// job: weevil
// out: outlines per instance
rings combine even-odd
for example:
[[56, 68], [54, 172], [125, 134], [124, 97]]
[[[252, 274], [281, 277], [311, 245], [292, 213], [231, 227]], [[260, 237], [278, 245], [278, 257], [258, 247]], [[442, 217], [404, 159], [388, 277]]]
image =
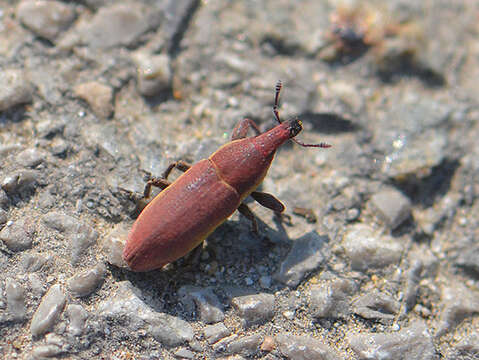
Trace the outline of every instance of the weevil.
[[[285, 207], [275, 196], [256, 190], [266, 175], [277, 149], [289, 139], [304, 147], [313, 147], [326, 148], [331, 146], [325, 143], [307, 144], [293, 138], [302, 130], [302, 123], [298, 118], [284, 122], [280, 120], [278, 105], [282, 83], [278, 81], [275, 90], [273, 113], [278, 125], [262, 134], [255, 122], [249, 119], [240, 120], [232, 132], [232, 141], [222, 146], [208, 158], [201, 160], [192, 166], [182, 161], [172, 163], [166, 170], [161, 178], [151, 178], [146, 184], [143, 198], [150, 198], [152, 185], [163, 190], [143, 209], [130, 230], [123, 254], [124, 259], [133, 271], [147, 271], [157, 269], [182, 257], [197, 246], [236, 210], [250, 220], [254, 231], [257, 231], [257, 224], [253, 213], [243, 201], [250, 195], [257, 202], [279, 214], [284, 213]], [[166, 178], [175, 167], [184, 173], [171, 184]], [[252, 137], [247, 137], [250, 128], [257, 134]]]

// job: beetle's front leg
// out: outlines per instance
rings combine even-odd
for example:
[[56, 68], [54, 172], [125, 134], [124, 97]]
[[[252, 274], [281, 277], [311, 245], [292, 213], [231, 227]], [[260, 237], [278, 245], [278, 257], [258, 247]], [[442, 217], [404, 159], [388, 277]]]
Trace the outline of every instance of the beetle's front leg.
[[259, 128], [253, 120], [246, 118], [239, 121], [233, 130], [231, 138], [231, 140], [236, 140], [244, 138], [247, 138], [248, 130], [252, 128], [256, 135], [262, 134]]
[[174, 168], [176, 168], [183, 172], [186, 172], [191, 166], [191, 164], [181, 160], [175, 162], [170, 164], [164, 172], [162, 176], [163, 179], [167, 179], [169, 175]]

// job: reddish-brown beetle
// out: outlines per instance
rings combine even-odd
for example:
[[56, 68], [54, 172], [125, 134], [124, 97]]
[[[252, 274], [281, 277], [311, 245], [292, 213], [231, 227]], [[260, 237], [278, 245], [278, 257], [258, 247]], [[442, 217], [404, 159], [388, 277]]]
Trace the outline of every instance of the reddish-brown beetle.
[[[236, 210], [252, 221], [253, 229], [257, 229], [254, 215], [243, 201], [249, 194], [262, 205], [280, 214], [285, 210], [284, 205], [272, 195], [255, 191], [265, 177], [278, 147], [290, 139], [302, 146], [328, 148], [329, 144], [305, 144], [293, 138], [303, 129], [301, 121], [296, 119], [281, 123], [278, 111], [279, 96], [282, 85], [279, 81], [276, 86], [273, 112], [278, 125], [263, 134], [252, 120], [246, 119], [239, 121], [232, 134], [232, 141], [222, 146], [207, 159], [202, 160], [192, 166], [181, 161], [171, 164], [164, 173], [162, 178], [150, 179], [145, 186], [144, 197], [150, 197], [151, 186], [159, 187], [163, 189], [142, 211], [130, 231], [123, 255], [130, 268], [135, 271], [147, 271], [159, 268], [185, 255], [198, 245]], [[186, 172], [172, 183], [166, 181], [169, 174], [174, 167]], [[253, 137], [246, 137], [250, 127], [258, 134]]]

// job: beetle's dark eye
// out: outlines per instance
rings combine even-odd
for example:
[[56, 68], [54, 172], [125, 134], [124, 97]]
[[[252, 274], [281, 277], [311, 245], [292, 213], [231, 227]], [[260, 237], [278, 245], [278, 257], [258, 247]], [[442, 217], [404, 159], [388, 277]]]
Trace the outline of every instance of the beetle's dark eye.
[[292, 138], [299, 134], [298, 133], [302, 131], [302, 123], [299, 119], [295, 119], [290, 121], [290, 137]]

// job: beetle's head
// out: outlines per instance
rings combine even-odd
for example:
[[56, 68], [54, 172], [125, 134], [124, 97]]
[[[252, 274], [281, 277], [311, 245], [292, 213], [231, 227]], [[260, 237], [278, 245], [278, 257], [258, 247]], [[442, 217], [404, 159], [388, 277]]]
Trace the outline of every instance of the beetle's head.
[[297, 119], [290, 120], [288, 121], [290, 136], [290, 138], [294, 138], [296, 136], [301, 132], [303, 128], [301, 120]]

